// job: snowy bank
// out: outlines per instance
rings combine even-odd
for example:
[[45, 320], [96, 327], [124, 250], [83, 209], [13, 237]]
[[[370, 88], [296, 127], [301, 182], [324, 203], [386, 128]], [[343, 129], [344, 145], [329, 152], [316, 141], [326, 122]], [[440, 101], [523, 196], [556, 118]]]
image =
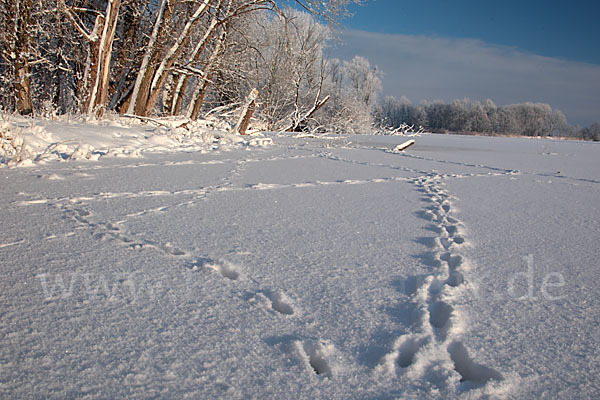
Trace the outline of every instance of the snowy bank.
[[269, 140], [260, 140], [254, 137], [243, 137], [228, 133], [230, 128], [227, 123], [216, 120], [199, 120], [194, 122], [175, 118], [147, 119], [143, 120], [114, 115], [100, 121], [86, 121], [80, 118], [70, 119], [67, 115], [58, 120], [42, 120], [3, 115], [0, 125], [2, 148], [0, 154], [0, 164], [18, 165], [22, 166], [54, 160], [97, 160], [102, 157], [140, 157], [142, 153], [159, 152], [205, 152], [215, 150], [225, 150], [238, 146], [257, 146], [265, 144]]

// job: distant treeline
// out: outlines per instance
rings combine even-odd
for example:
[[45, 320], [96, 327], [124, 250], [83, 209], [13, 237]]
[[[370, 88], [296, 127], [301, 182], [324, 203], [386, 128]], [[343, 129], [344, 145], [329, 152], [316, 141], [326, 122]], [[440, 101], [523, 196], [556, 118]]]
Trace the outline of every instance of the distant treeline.
[[596, 123], [589, 127], [583, 129], [569, 125], [565, 116], [561, 111], [552, 109], [548, 104], [526, 102], [528, 103], [498, 106], [491, 100], [487, 100], [483, 103], [467, 99], [455, 100], [450, 103], [437, 102], [414, 105], [405, 97], [398, 99], [394, 97], [386, 97], [378, 105], [375, 111], [375, 120], [381, 127], [396, 128], [404, 124], [413, 125], [417, 127], [421, 126], [429, 131], [442, 133], [473, 133], [491, 135], [550, 136], [570, 137], [596, 141], [600, 141], [600, 124]]

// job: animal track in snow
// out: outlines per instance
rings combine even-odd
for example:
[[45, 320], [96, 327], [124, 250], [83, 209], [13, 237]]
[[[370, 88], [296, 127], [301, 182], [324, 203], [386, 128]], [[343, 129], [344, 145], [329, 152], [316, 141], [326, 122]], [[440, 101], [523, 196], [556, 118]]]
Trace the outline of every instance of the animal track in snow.
[[450, 238], [442, 237], [438, 239], [442, 247], [446, 250], [448, 250], [455, 242]]
[[470, 358], [467, 350], [463, 343], [458, 341], [455, 341], [448, 345], [448, 352], [455, 366], [456, 371], [461, 375], [461, 382], [470, 381], [480, 383], [485, 383], [491, 380], [501, 381], [503, 378], [502, 374], [492, 368], [476, 363]]
[[207, 258], [198, 258], [188, 264], [188, 268], [193, 271], [197, 271], [202, 268], [207, 268], [213, 270], [217, 272], [222, 276], [230, 280], [237, 280], [240, 276], [239, 267], [227, 261], [215, 261], [211, 259]]
[[445, 228], [447, 232], [450, 237], [454, 236], [458, 231], [458, 227], [453, 225], [446, 225]]
[[452, 287], [457, 287], [463, 284], [465, 281], [463, 274], [459, 271], [452, 271], [449, 275], [449, 276], [445, 283]]
[[447, 216], [446, 219], [449, 223], [454, 224], [458, 223], [459, 221], [457, 219], [450, 216]]
[[398, 365], [402, 368], [407, 368], [413, 364], [415, 356], [420, 349], [430, 341], [427, 337], [421, 337], [419, 338], [411, 336], [407, 337], [403, 337], [397, 351], [397, 357], [396, 361]]
[[270, 302], [272, 309], [282, 314], [287, 315], [294, 315], [294, 310], [290, 303], [291, 303], [289, 299], [285, 294], [281, 292], [265, 291], [264, 294]]
[[171, 243], [162, 243], [145, 239], [138, 239], [123, 230], [120, 226], [124, 221], [120, 221], [114, 224], [110, 222], [93, 222], [94, 213], [82, 207], [70, 207], [69, 202], [65, 203], [57, 203], [53, 205], [63, 212], [65, 217], [69, 217], [79, 224], [82, 228], [86, 228], [90, 230], [93, 237], [99, 240], [111, 239], [120, 242], [128, 247], [132, 249], [144, 249], [151, 248], [162, 252], [168, 256], [174, 256], [178, 257], [185, 256], [186, 252], [173, 246]]
[[432, 304], [431, 304], [429, 308], [431, 325], [436, 328], [441, 329], [446, 328], [452, 314], [454, 310], [452, 306], [447, 303], [443, 301], [438, 301]]
[[446, 253], [445, 253], [440, 256], [441, 260], [446, 261], [451, 271], [453, 271], [459, 268], [463, 263], [463, 257], [459, 255], [452, 255], [452, 254], [448, 252]]
[[316, 343], [303, 343], [297, 340], [296, 346], [300, 354], [300, 356], [314, 372], [317, 375], [328, 378], [333, 378], [333, 372], [328, 360], [333, 354], [335, 350], [334, 346], [331, 344], [326, 342], [320, 341]]
[[264, 290], [260, 290], [251, 298], [250, 302], [256, 302], [266, 308], [274, 311], [280, 314], [287, 315], [292, 315], [296, 312], [292, 305], [293, 303], [287, 295], [280, 291]]
[[421, 334], [406, 334], [399, 337], [395, 342], [393, 346], [393, 350], [384, 356], [376, 368], [376, 372], [392, 375], [397, 373], [399, 367], [402, 369], [408, 369], [413, 365], [417, 353], [426, 345], [431, 342], [428, 336]]
[[266, 341], [271, 346], [278, 347], [280, 351], [288, 354], [288, 359], [296, 359], [300, 362], [301, 366], [306, 372], [323, 378], [330, 379], [334, 377], [335, 369], [330, 360], [335, 360], [337, 351], [332, 343], [321, 339], [313, 338], [306, 338], [305, 336], [289, 335], [267, 338]]
[[463, 244], [465, 243], [465, 239], [461, 236], [456, 235], [454, 236], [453, 237], [453, 242], [456, 244]]
[[[461, 314], [454, 301], [465, 292], [454, 289], [465, 285], [468, 264], [459, 250], [468, 242], [463, 235], [463, 225], [459, 219], [451, 215], [454, 208], [452, 202], [453, 198], [441, 186], [446, 176], [431, 172], [424, 176], [410, 181], [422, 195], [423, 208], [415, 212], [416, 216], [431, 223], [426, 229], [437, 234], [433, 237], [422, 237], [414, 240], [432, 251], [424, 255], [415, 256], [434, 269], [430, 275], [420, 279], [420, 287], [406, 294], [412, 296], [422, 314], [421, 323], [421, 332], [408, 333], [397, 340], [392, 351], [383, 357], [380, 366], [389, 372], [396, 371], [396, 366], [407, 369], [411, 368], [418, 353], [427, 343], [427, 354], [419, 363], [424, 362], [433, 366], [438, 362], [443, 365], [445, 357], [441, 354], [448, 355], [454, 364], [454, 369], [462, 376], [461, 381], [468, 381], [484, 383], [492, 379], [499, 380], [502, 376], [497, 371], [476, 363], [470, 358], [466, 349], [460, 340], [462, 329], [454, 329], [461, 327]], [[436, 359], [435, 353], [440, 353], [439, 360]]]

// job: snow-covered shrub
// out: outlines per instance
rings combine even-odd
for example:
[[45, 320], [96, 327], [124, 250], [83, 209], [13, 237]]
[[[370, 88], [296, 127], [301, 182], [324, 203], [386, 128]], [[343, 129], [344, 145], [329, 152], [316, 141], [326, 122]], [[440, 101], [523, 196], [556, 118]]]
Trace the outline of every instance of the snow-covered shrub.
[[0, 164], [18, 164], [30, 158], [24, 139], [20, 130], [15, 130], [11, 122], [3, 121], [0, 126]]

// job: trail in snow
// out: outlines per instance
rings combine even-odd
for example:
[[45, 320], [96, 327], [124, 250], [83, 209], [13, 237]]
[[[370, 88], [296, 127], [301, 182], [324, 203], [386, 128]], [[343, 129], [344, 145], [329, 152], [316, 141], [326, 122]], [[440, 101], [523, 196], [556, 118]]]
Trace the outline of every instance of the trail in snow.
[[427, 176], [414, 179], [413, 183], [419, 192], [423, 193], [424, 209], [416, 212], [419, 217], [432, 223], [428, 228], [439, 236], [416, 239], [431, 250], [427, 260], [435, 269], [434, 273], [428, 276], [415, 276], [407, 278], [407, 282], [422, 281], [421, 286], [410, 289], [409, 293], [413, 298], [420, 315], [420, 324], [417, 332], [406, 334], [397, 339], [392, 352], [385, 356], [380, 367], [387, 373], [394, 374], [398, 368], [410, 368], [409, 374], [416, 379], [427, 379], [431, 374], [429, 370], [447, 362], [448, 356], [454, 365], [455, 370], [461, 375], [461, 382], [485, 383], [491, 379], [502, 380], [502, 374], [491, 368], [479, 365], [469, 357], [468, 352], [461, 340], [461, 336], [468, 332], [468, 320], [460, 309], [461, 296], [468, 288], [469, 275], [478, 273], [460, 253], [460, 248], [468, 243], [463, 234], [464, 227], [461, 221], [452, 216], [452, 198], [442, 186], [445, 176], [430, 172]]

